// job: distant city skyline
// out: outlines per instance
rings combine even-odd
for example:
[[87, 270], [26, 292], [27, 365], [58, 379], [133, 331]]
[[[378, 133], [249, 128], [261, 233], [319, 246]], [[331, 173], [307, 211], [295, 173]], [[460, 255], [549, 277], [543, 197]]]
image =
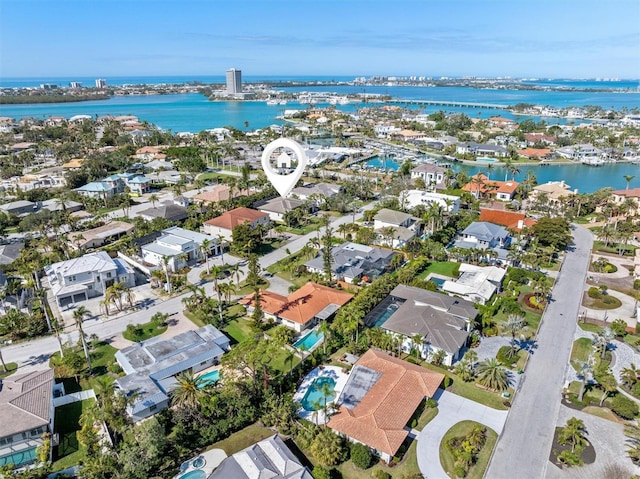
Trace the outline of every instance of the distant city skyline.
[[367, 0], [286, 0], [219, 2], [196, 0], [108, 0], [51, 2], [46, 0], [2, 0], [0, 4], [0, 77], [84, 77], [186, 75], [223, 75], [231, 68], [238, 68], [248, 77], [264, 75], [347, 76], [448, 76], [588, 78], [640, 78], [640, 3], [636, 0], [542, 0], [521, 2], [510, 0]]

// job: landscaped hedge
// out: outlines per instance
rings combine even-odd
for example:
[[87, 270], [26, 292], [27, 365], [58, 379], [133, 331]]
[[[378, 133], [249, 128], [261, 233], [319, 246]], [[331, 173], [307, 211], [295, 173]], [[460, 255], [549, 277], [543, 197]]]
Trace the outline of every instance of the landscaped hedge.
[[638, 406], [636, 402], [626, 397], [619, 392], [613, 399], [611, 405], [612, 410], [619, 416], [625, 419], [630, 420], [634, 418], [638, 414], [639, 410]]
[[602, 293], [600, 289], [594, 286], [590, 287], [587, 293], [590, 298], [595, 299], [600, 299], [603, 297]]

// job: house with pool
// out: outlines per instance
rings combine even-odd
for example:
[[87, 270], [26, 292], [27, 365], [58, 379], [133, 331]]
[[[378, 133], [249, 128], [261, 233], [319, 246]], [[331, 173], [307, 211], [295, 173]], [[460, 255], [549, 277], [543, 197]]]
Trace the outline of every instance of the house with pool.
[[[384, 331], [401, 339], [403, 351], [409, 353], [413, 349], [417, 350], [422, 358], [428, 359], [436, 352], [442, 350], [446, 354], [443, 363], [450, 366], [460, 357], [462, 349], [466, 344], [472, 322], [478, 313], [472, 302], [440, 293], [404, 285], [399, 285], [363, 319], [369, 327], [379, 327]], [[422, 339], [419, 345], [415, 343], [418, 336]]]
[[337, 413], [331, 417], [327, 425], [335, 432], [353, 442], [359, 442], [373, 449], [378, 456], [386, 462], [390, 462], [407, 438], [410, 430], [409, 421], [422, 402], [434, 396], [444, 378], [444, 374], [432, 371], [391, 356], [386, 353], [369, 349], [353, 366], [346, 382], [335, 402]]
[[[212, 325], [206, 325], [198, 329], [184, 332], [170, 338], [155, 337], [120, 350], [114, 356], [126, 375], [115, 380], [116, 385], [126, 396], [135, 398], [127, 410], [134, 421], [140, 421], [168, 407], [170, 402], [170, 393], [177, 383], [175, 376], [183, 372], [198, 373], [217, 365], [223, 354], [230, 349], [230, 339]], [[218, 380], [219, 371], [211, 371], [201, 376], [201, 387]]]
[[[260, 305], [265, 316], [294, 330], [299, 333], [318, 324], [319, 322], [331, 319], [342, 306], [352, 299], [353, 295], [349, 293], [328, 287], [313, 282], [309, 282], [302, 287], [287, 296], [282, 295], [266, 290], [260, 291]], [[254, 294], [250, 294], [238, 301], [247, 307], [248, 312], [252, 312], [254, 307]]]

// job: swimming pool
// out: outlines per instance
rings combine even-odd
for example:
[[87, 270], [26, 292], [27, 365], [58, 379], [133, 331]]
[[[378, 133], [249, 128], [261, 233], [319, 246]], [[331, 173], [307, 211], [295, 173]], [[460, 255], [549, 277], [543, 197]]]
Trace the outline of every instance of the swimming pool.
[[[321, 409], [325, 404], [334, 400], [336, 396], [335, 387], [336, 383], [334, 379], [329, 377], [319, 377], [313, 381], [307, 390], [301, 402], [302, 407], [307, 411], [315, 411]], [[325, 384], [329, 386], [325, 396], [323, 389]]]
[[374, 326], [378, 327], [382, 326], [391, 315], [397, 310], [399, 306], [397, 304], [393, 303], [392, 304], [388, 306], [384, 312], [377, 320], [374, 325]]
[[439, 287], [437, 288], [441, 289], [443, 285], [446, 280], [442, 278], [434, 277], [432, 277], [428, 280], [433, 282]]
[[494, 163], [498, 162], [498, 160], [493, 158], [487, 157], [478, 157], [480, 158], [476, 158], [476, 162], [487, 163]]
[[215, 384], [220, 378], [220, 374], [219, 370], [215, 370], [204, 374], [198, 377], [199, 380], [198, 385], [199, 389], [203, 388], [207, 386]]
[[200, 470], [194, 470], [186, 473], [178, 477], [180, 478], [177, 479], [206, 479], [207, 475], [204, 471]]
[[304, 351], [309, 351], [324, 338], [324, 334], [316, 330], [312, 330], [293, 344], [293, 347], [300, 349]]

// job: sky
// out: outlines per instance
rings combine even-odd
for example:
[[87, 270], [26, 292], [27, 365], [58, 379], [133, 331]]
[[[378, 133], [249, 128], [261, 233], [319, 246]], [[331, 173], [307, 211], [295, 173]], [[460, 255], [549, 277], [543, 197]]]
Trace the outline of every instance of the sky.
[[570, 78], [640, 78], [640, 1], [634, 0], [192, 0], [0, 0], [0, 78], [23, 77], [205, 75], [223, 75], [228, 68], [240, 68], [245, 76], [275, 75], [358, 76], [496, 76]]

